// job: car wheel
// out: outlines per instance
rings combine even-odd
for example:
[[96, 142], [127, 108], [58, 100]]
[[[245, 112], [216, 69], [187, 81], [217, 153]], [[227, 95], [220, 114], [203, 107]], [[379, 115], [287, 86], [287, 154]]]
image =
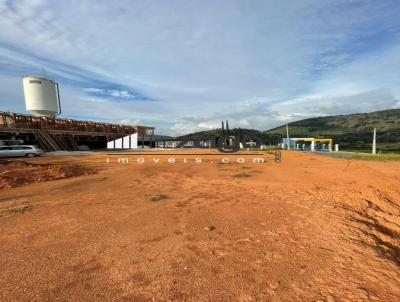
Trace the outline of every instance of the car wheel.
[[28, 153], [24, 156], [28, 157], [33, 158], [31, 157], [36, 157], [36, 154], [32, 153]]

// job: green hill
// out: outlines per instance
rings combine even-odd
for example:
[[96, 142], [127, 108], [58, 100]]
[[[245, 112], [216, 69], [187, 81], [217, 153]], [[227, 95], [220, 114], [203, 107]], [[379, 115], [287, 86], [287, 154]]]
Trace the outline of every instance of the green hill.
[[[330, 137], [334, 139], [334, 142], [341, 145], [341, 149], [348, 150], [371, 150], [373, 128], [377, 127], [377, 149], [384, 151], [400, 151], [400, 109], [387, 110], [368, 113], [362, 113], [346, 115], [329, 116], [323, 117], [311, 118], [289, 123], [290, 137]], [[286, 136], [286, 129], [284, 125], [264, 132], [264, 133], [271, 137], [282, 137]]]
[[[212, 129], [214, 130], [202, 131], [193, 133], [177, 137], [177, 139], [185, 139], [189, 140], [202, 139], [212, 139], [216, 137], [220, 137], [222, 134], [221, 129]], [[243, 141], [251, 139], [264, 143], [269, 140], [269, 136], [261, 131], [252, 129], [240, 129], [240, 135]], [[237, 128], [233, 128], [235, 129], [230, 129], [229, 134], [234, 136], [239, 137], [239, 129]]]
[[[371, 150], [373, 128], [377, 127], [377, 149], [384, 151], [400, 151], [400, 109], [392, 109], [388, 110], [374, 112], [311, 118], [289, 123], [290, 137], [311, 137], [320, 138], [325, 137], [334, 139], [334, 143], [340, 144], [340, 150], [368, 151]], [[285, 125], [265, 131], [261, 131], [250, 129], [241, 129], [241, 133], [243, 140], [254, 139], [266, 144], [271, 144], [275, 145], [280, 142], [281, 138], [286, 137], [286, 127]], [[222, 135], [220, 129], [192, 133], [178, 138], [184, 139], [210, 138]], [[238, 136], [239, 130], [236, 128], [230, 131], [231, 135]]]

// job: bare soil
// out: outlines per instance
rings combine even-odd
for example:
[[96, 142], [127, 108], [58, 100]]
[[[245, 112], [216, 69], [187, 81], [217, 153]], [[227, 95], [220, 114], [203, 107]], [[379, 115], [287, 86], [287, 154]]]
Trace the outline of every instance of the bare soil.
[[[79, 165], [98, 170], [97, 174], [34, 183], [0, 190], [0, 301], [375, 301], [400, 301], [400, 163], [342, 159], [296, 152], [284, 152], [281, 164], [270, 161], [263, 164], [251, 163], [252, 156], [242, 156], [246, 163], [238, 164], [235, 155], [191, 156], [176, 155], [130, 156], [128, 164], [118, 164], [113, 155], [106, 164], [106, 153], [82, 157], [57, 157], [57, 166]], [[25, 166], [18, 161], [18, 170], [29, 172], [34, 168], [29, 164], [54, 165], [54, 158], [34, 158]], [[202, 157], [202, 164], [196, 164], [192, 157]], [[220, 164], [223, 157], [230, 158], [230, 164]], [[175, 165], [166, 161], [171, 157], [178, 159]], [[134, 161], [140, 157], [146, 159], [142, 165]]]
[[28, 184], [71, 177], [86, 175], [97, 173], [94, 169], [89, 169], [83, 166], [75, 165], [69, 165], [39, 164], [21, 160], [17, 161], [13, 160], [0, 160], [0, 189], [7, 188], [11, 188]]

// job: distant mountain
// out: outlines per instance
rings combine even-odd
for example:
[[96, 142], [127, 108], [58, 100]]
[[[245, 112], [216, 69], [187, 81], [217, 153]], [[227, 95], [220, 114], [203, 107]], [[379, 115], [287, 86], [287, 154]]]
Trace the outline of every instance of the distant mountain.
[[[377, 127], [377, 149], [384, 151], [400, 151], [400, 109], [391, 109], [387, 110], [374, 112], [311, 118], [289, 123], [289, 131], [291, 137], [328, 137], [334, 139], [334, 143], [339, 143], [342, 150], [371, 150], [373, 128]], [[285, 125], [265, 131], [261, 131], [250, 129], [241, 129], [241, 133], [243, 140], [252, 139], [257, 140], [265, 144], [276, 144], [280, 141], [282, 137], [286, 137], [286, 127]], [[177, 137], [183, 139], [210, 138], [221, 136], [221, 129], [213, 129], [215, 130], [203, 131]], [[239, 130], [236, 128], [230, 131], [231, 135], [238, 136]]]
[[[329, 116], [323, 117], [311, 118], [289, 123], [289, 133], [291, 137], [329, 137], [333, 138], [335, 143], [340, 143], [341, 149], [354, 150], [370, 150], [372, 141], [373, 127], [377, 127], [377, 149], [384, 151], [400, 151], [400, 109], [391, 109], [389, 110], [379, 111], [368, 113], [362, 113], [346, 115]], [[286, 127], [284, 125], [279, 127], [265, 131], [264, 133], [271, 137], [286, 137]]]
[[[263, 143], [270, 143], [269, 139], [269, 135], [258, 130], [250, 129], [241, 129], [235, 128], [229, 130], [229, 134], [234, 136], [239, 137], [239, 130], [242, 141], [246, 141], [251, 139], [258, 142]], [[222, 133], [221, 129], [212, 129], [214, 130], [202, 131], [193, 133], [177, 137], [177, 139], [193, 140], [200, 139], [213, 139], [217, 137], [221, 137]], [[277, 143], [279, 139], [275, 139], [275, 143]]]
[[[193, 133], [177, 137], [180, 139], [187, 139], [206, 138], [210, 138], [218, 137], [222, 135], [221, 129], [212, 129], [214, 130], [202, 131]], [[249, 136], [253, 136], [255, 137], [259, 136], [262, 137], [266, 136], [262, 131], [251, 129], [240, 129], [240, 134], [245, 137]], [[239, 128], [229, 129], [229, 134], [232, 135], [238, 136], [239, 134]]]

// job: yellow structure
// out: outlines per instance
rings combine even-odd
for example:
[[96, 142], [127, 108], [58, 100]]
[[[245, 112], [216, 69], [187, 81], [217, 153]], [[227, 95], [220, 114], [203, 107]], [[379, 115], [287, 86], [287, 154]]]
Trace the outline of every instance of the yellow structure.
[[333, 140], [330, 138], [303, 138], [302, 140], [304, 141], [311, 142], [311, 151], [314, 151], [315, 149], [315, 143], [317, 142], [324, 143], [328, 143], [328, 151], [331, 152], [332, 152], [332, 148]]
[[[305, 146], [304, 142], [310, 143], [310, 151], [315, 151], [316, 149], [316, 144], [318, 143], [327, 144], [328, 146], [328, 151], [331, 152], [333, 151], [333, 139], [329, 138], [299, 138], [295, 137], [297, 138], [289, 138], [290, 149], [299, 150], [305, 150]], [[286, 145], [287, 147], [288, 141], [287, 143], [287, 138], [283, 138], [282, 141], [282, 146], [284, 149]], [[302, 142], [304, 143], [300, 145], [298, 142]]]

